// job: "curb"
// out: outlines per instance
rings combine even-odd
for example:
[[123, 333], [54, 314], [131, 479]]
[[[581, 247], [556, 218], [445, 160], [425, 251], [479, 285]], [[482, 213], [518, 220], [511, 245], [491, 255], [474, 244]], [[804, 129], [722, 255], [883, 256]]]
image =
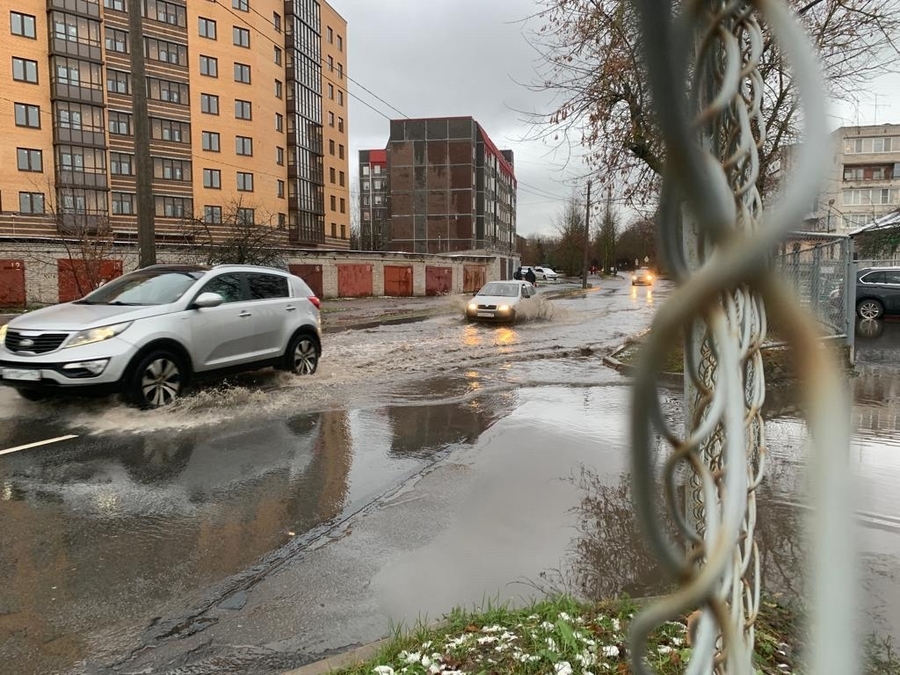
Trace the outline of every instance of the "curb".
[[319, 675], [350, 666], [369, 660], [391, 641], [391, 638], [385, 638], [380, 640], [340, 653], [282, 673], [282, 675]]

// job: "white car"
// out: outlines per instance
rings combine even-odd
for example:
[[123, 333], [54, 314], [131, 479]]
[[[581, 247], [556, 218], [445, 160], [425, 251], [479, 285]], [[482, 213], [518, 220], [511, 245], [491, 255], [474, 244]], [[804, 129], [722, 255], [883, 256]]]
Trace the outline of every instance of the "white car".
[[321, 352], [320, 301], [301, 278], [281, 270], [247, 265], [224, 265], [211, 268], [189, 265], [154, 265], [111, 280], [82, 299], [29, 312], [0, 327], [0, 384], [16, 388], [23, 397], [34, 401], [56, 393], [123, 393], [131, 403], [144, 409], [169, 404], [182, 393], [192, 376], [221, 371], [273, 366], [298, 374], [314, 374]]
[[558, 281], [558, 275], [553, 269], [549, 267], [544, 266], [542, 267], [533, 267], [537, 279], [547, 281]]
[[532, 284], [526, 281], [514, 280], [507, 281], [495, 281], [487, 283], [473, 298], [467, 305], [465, 315], [467, 320], [472, 321], [512, 322], [516, 321], [517, 312], [521, 310], [523, 305], [530, 303], [538, 293]]

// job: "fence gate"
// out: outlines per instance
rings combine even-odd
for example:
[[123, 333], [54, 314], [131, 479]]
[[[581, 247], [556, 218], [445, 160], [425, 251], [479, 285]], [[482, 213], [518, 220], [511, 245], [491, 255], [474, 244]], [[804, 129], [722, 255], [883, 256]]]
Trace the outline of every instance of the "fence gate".
[[20, 308], [26, 305], [25, 285], [25, 264], [23, 260], [0, 260], [0, 307], [9, 308], [13, 307]]

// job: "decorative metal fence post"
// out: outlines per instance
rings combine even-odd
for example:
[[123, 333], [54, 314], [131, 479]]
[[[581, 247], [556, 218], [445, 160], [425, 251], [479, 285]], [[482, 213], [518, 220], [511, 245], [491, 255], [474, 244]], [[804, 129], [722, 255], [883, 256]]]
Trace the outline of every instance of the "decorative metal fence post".
[[[822, 84], [809, 42], [782, 0], [686, 0], [678, 16], [669, 2], [635, 0], [640, 14], [644, 55], [668, 161], [661, 203], [660, 232], [666, 263], [681, 287], [658, 312], [635, 378], [633, 412], [633, 474], [637, 512], [663, 565], [681, 585], [676, 592], [643, 611], [633, 622], [631, 642], [635, 673], [647, 673], [645, 638], [661, 623], [700, 609], [692, 636], [693, 651], [686, 673], [753, 673], [754, 626], [760, 603], [760, 568], [754, 535], [757, 487], [763, 478], [766, 459], [765, 429], [761, 414], [765, 393], [761, 347], [767, 331], [767, 311], [776, 319], [780, 336], [794, 349], [815, 446], [810, 459], [814, 511], [810, 673], [856, 673], [852, 610], [837, 611], [836, 597], [845, 597], [852, 608], [851, 510], [846, 482], [849, 413], [838, 367], [817, 341], [814, 324], [774, 277], [767, 260], [783, 236], [798, 225], [818, 186], [827, 148]], [[759, 170], [758, 150], [765, 142], [763, 83], [757, 67], [764, 47], [762, 20], [793, 75], [803, 107], [805, 141], [790, 185], [774, 208], [764, 213], [756, 186]], [[683, 432], [669, 427], [661, 410], [656, 385], [674, 334], [684, 334], [686, 415]], [[673, 542], [657, 511], [665, 505], [675, 522], [682, 543]], [[679, 476], [687, 476], [687, 509], [677, 503]], [[657, 482], [664, 487], [665, 504], [656, 504]]]

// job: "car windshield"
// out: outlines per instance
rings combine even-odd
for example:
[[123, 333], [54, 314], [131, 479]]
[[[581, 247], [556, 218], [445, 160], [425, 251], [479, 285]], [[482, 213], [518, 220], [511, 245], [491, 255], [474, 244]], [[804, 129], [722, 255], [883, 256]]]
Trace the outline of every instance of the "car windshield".
[[77, 302], [77, 304], [100, 305], [159, 305], [172, 303], [179, 299], [205, 272], [201, 271], [145, 270], [127, 274], [105, 284]]
[[480, 290], [478, 295], [487, 296], [512, 297], [517, 297], [519, 293], [518, 288], [518, 284], [504, 283], [489, 283]]

